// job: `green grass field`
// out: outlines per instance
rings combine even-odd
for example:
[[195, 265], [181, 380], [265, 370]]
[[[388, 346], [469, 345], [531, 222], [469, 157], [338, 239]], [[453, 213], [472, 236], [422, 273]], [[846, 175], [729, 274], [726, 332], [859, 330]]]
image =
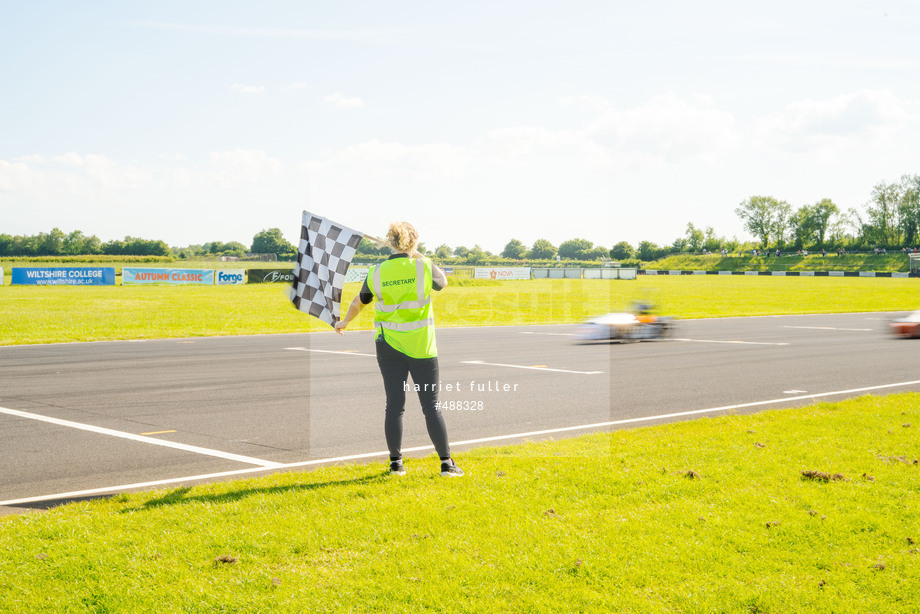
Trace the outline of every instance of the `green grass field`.
[[457, 455], [468, 475], [457, 480], [437, 478], [435, 458], [409, 459], [405, 478], [386, 476], [383, 463], [322, 468], [306, 473], [283, 473], [249, 480], [135, 494], [68, 505], [42, 513], [0, 518], [0, 612], [519, 612], [777, 612], [916, 612], [920, 570], [920, 439], [920, 394], [902, 394], [742, 416], [728, 416]]
[[[608, 311], [626, 309], [633, 300], [648, 298], [659, 305], [662, 313], [681, 318], [691, 318], [781, 314], [915, 310], [920, 304], [920, 280], [872, 278], [797, 278], [742, 276], [672, 276], [664, 277], [641, 277], [634, 281], [604, 280], [537, 280], [510, 282], [460, 280], [434, 296], [437, 326], [471, 326], [574, 323]], [[253, 284], [244, 286], [168, 287], [164, 286], [54, 287], [0, 286], [3, 316], [0, 320], [0, 345], [59, 342], [280, 333], [331, 330], [327, 325], [294, 310], [287, 296], [286, 284]], [[353, 324], [351, 329], [368, 329], [372, 327], [373, 309], [366, 309]], [[345, 308], [359, 287], [357, 283], [346, 285], [343, 304]]]

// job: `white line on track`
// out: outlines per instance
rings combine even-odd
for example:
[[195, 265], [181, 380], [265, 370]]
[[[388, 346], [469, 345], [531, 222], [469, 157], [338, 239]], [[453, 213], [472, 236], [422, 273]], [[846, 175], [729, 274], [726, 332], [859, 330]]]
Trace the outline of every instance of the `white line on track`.
[[377, 357], [373, 354], [359, 353], [359, 352], [347, 350], [341, 351], [324, 350], [318, 349], [299, 347], [284, 348], [288, 350], [324, 353], [337, 354], [372, 357]]
[[265, 460], [176, 442], [95, 426], [7, 408], [0, 407], [0, 413], [18, 417], [91, 432], [174, 449], [255, 465], [266, 468], [278, 468], [281, 464]]
[[844, 328], [840, 327], [820, 326], [796, 326], [784, 325], [780, 328], [797, 329], [826, 330], [853, 331], [872, 331], [875, 329], [869, 328]]
[[791, 343], [783, 342], [757, 342], [733, 340], [709, 340], [680, 338], [673, 338], [672, 341], [690, 342], [703, 343], [726, 344], [764, 345], [775, 346], [787, 346]]
[[558, 372], [577, 374], [600, 374], [605, 373], [602, 371], [580, 371], [560, 369], [546, 367], [530, 366], [518, 365], [499, 363], [492, 363], [481, 361], [461, 361], [462, 364], [471, 364], [506, 367], [532, 370]]
[[[693, 415], [723, 412], [746, 408], [787, 403], [791, 401], [804, 400], [854, 394], [894, 388], [920, 385], [920, 380], [910, 381], [829, 392], [819, 393], [703, 409], [566, 427], [550, 429], [452, 442], [452, 445], [473, 445], [504, 440], [511, 440], [529, 437], [594, 429], [643, 422], [649, 422]], [[330, 463], [352, 461], [373, 458], [388, 458], [389, 451], [375, 452], [349, 455], [284, 464], [278, 464], [274, 467], [261, 467], [122, 485], [0, 501], [0, 507], [91, 496], [180, 483], [191, 482], [251, 474], [273, 469], [290, 469]], [[434, 449], [432, 445], [403, 448], [403, 452], [416, 452]]]

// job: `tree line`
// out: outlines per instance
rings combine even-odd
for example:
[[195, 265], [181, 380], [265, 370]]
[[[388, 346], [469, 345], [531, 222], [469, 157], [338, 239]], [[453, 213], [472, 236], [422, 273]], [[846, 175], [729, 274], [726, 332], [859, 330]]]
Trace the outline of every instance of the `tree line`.
[[[753, 248], [784, 251], [842, 249], [850, 251], [895, 250], [920, 246], [920, 175], [904, 175], [898, 181], [877, 183], [863, 212], [853, 208], [844, 211], [829, 198], [794, 208], [789, 202], [770, 196], [755, 195], [743, 200], [734, 210], [746, 229], [756, 240], [752, 242], [718, 235], [712, 227], [700, 228], [688, 222], [685, 233], [669, 244], [659, 245], [650, 241], [641, 241], [634, 246], [624, 240], [608, 248], [580, 238], [569, 239], [556, 246], [546, 239], [538, 239], [530, 247], [513, 237], [499, 254], [489, 252], [477, 244], [472, 247], [442, 244], [430, 250], [422, 244], [418, 248], [424, 254], [457, 264], [475, 264], [498, 260], [568, 260], [591, 262], [635, 260], [652, 261], [676, 253], [735, 253]], [[241, 243], [216, 241], [182, 247], [171, 247], [162, 241], [127, 236], [124, 240], [101, 241], [98, 237], [77, 230], [67, 234], [55, 227], [48, 233], [26, 236], [0, 235], [0, 257], [63, 256], [90, 255], [163, 256], [183, 259], [228, 257], [242, 257], [249, 253], [276, 254], [279, 260], [294, 260], [297, 248], [286, 240], [279, 228], [265, 229], [256, 234], [248, 247]], [[366, 260], [379, 260], [389, 255], [391, 250], [364, 239], [356, 252]]]
[[53, 228], [50, 232], [33, 235], [12, 235], [0, 233], [0, 257], [77, 256], [107, 255], [122, 256], [161, 256], [184, 259], [219, 257], [223, 256], [242, 257], [251, 252], [264, 253], [275, 253], [286, 259], [292, 259], [297, 249], [284, 239], [279, 229], [264, 230], [254, 236], [251, 247], [238, 242], [227, 242], [215, 241], [182, 247], [171, 247], [162, 240], [153, 240], [127, 236], [122, 240], [102, 241], [97, 235], [87, 235], [79, 229], [66, 234], [58, 228]]

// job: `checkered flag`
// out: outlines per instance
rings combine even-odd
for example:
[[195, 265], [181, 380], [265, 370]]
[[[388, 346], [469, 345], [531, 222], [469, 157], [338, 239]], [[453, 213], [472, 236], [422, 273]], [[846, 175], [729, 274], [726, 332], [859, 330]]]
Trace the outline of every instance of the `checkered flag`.
[[301, 234], [291, 298], [296, 308], [308, 313], [333, 326], [340, 320], [341, 296], [347, 270], [364, 234], [304, 210]]

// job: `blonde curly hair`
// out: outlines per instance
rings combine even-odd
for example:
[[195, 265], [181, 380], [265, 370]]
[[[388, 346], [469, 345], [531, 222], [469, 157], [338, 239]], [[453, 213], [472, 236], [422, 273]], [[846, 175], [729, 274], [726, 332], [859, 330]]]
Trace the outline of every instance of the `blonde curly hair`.
[[410, 253], [417, 247], [419, 240], [419, 233], [410, 223], [403, 221], [391, 223], [387, 235], [387, 245], [396, 251]]

